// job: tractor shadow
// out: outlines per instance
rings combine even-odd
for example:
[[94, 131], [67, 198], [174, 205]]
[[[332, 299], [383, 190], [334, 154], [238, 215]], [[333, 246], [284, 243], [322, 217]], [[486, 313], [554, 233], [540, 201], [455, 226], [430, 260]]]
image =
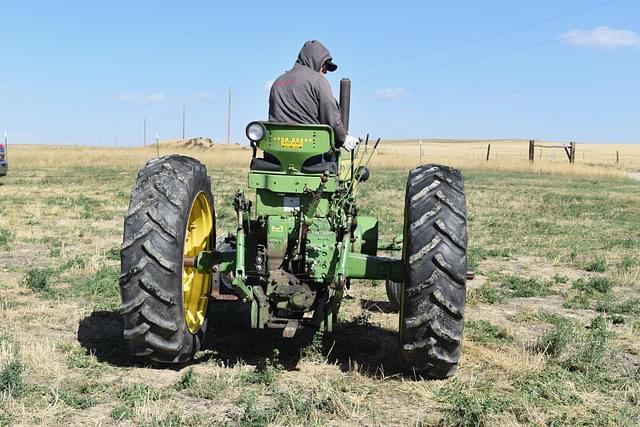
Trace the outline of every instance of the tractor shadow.
[[[280, 330], [256, 330], [249, 327], [249, 312], [246, 306], [236, 303], [218, 302], [210, 306], [208, 330], [204, 342], [203, 349], [210, 352], [195, 362], [213, 359], [222, 361], [227, 367], [242, 363], [259, 366], [274, 358], [277, 350], [277, 361], [285, 370], [296, 371], [300, 362], [310, 351], [314, 353], [312, 357], [315, 361], [320, 355], [327, 363], [336, 365], [344, 372], [356, 370], [362, 374], [376, 378], [394, 376], [402, 372], [397, 359], [397, 333], [379, 327], [368, 323], [365, 316], [348, 321], [341, 321], [336, 325], [333, 333], [324, 334], [321, 341], [321, 349], [314, 347], [315, 330], [309, 329], [300, 329], [293, 338], [283, 338]], [[375, 301], [379, 306], [383, 302]]]
[[108, 363], [115, 366], [126, 367], [145, 366], [130, 356], [128, 352], [127, 344], [123, 336], [123, 328], [124, 328], [122, 316], [118, 312], [106, 311], [95, 311], [80, 321], [77, 334], [77, 338], [81, 346], [86, 349], [87, 354], [92, 354], [101, 362]]
[[[312, 348], [314, 361], [319, 357], [347, 372], [355, 370], [364, 375], [374, 378], [400, 376], [402, 371], [397, 359], [397, 333], [368, 323], [366, 315], [347, 321], [342, 321], [337, 324], [333, 333], [324, 334], [321, 341], [321, 348], [315, 348], [313, 329], [300, 329], [293, 338], [283, 338], [280, 330], [267, 329], [259, 330], [250, 328], [249, 309], [243, 303], [217, 302], [209, 305], [208, 328], [200, 354], [190, 363], [195, 364], [217, 359], [230, 367], [240, 364], [259, 366], [275, 359], [285, 370], [296, 371], [300, 362]], [[184, 364], [171, 367], [150, 365], [129, 355], [127, 344], [123, 337], [123, 321], [120, 313], [108, 311], [95, 311], [80, 321], [77, 334], [78, 341], [88, 354], [92, 354], [101, 362], [121, 367], [141, 367], [165, 369], [180, 369]], [[370, 311], [386, 309], [385, 303], [381, 301], [363, 302], [363, 307]]]
[[387, 314], [394, 313], [398, 313], [398, 309], [394, 305], [387, 301], [374, 300], [362, 299], [361, 302], [361, 308], [364, 310], [377, 313], [383, 313]]

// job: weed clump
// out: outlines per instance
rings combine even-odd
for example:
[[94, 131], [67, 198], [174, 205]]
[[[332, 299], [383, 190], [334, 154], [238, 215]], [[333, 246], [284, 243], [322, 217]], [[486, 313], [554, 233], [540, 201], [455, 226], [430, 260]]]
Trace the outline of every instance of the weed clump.
[[531, 297], [544, 296], [551, 293], [551, 283], [547, 282], [543, 282], [535, 278], [529, 278], [517, 276], [509, 276], [511, 275], [505, 277], [502, 283], [503, 286], [510, 290], [510, 296], [515, 297]]
[[587, 280], [583, 279], [578, 279], [573, 282], [571, 288], [573, 292], [567, 298], [563, 305], [565, 308], [580, 309], [591, 309], [593, 305], [592, 303], [592, 299], [602, 299], [609, 294], [614, 285], [612, 281], [608, 278], [599, 276], [600, 277], [593, 277]]
[[533, 349], [550, 357], [552, 361], [567, 371], [587, 375], [601, 375], [606, 372], [605, 365], [611, 364], [610, 351], [610, 343], [615, 334], [607, 327], [606, 320], [602, 315], [592, 320], [588, 328], [584, 328], [564, 318], [556, 318], [554, 322], [554, 329], [543, 335]]
[[3, 248], [9, 245], [15, 238], [15, 234], [12, 230], [2, 227], [0, 227], [0, 248]]
[[606, 266], [606, 262], [604, 258], [596, 258], [591, 261], [585, 266], [585, 270], [589, 272], [597, 272], [601, 273], [606, 271], [607, 267]]
[[271, 358], [266, 358], [258, 363], [255, 370], [243, 373], [240, 378], [241, 382], [248, 384], [261, 384], [269, 386], [274, 384], [281, 373], [283, 368], [278, 361], [278, 350], [274, 350], [273, 357]]
[[36, 292], [46, 292], [50, 291], [51, 279], [54, 274], [53, 270], [49, 268], [35, 268], [27, 271], [24, 277], [24, 282], [27, 287]]
[[471, 291], [468, 298], [467, 302], [470, 304], [479, 303], [485, 303], [489, 304], [502, 303], [507, 297], [507, 293], [502, 289], [490, 284], [484, 284], [481, 286]]
[[71, 407], [77, 409], [86, 409], [95, 406], [97, 403], [96, 399], [86, 393], [86, 389], [79, 392], [64, 389], [58, 391], [57, 397], [66, 404]]
[[174, 389], [179, 391], [191, 388], [196, 384], [197, 380], [197, 376], [193, 369], [194, 368], [189, 368], [181, 377], [179, 381], [174, 385]]
[[469, 338], [475, 342], [493, 344], [509, 344], [513, 342], [513, 336], [504, 328], [485, 320], [480, 320], [476, 321], [467, 321], [465, 324], [465, 331]]
[[18, 357], [14, 354], [14, 358], [0, 371], [0, 393], [7, 393], [12, 396], [17, 397], [22, 396], [26, 389], [23, 378], [24, 366]]
[[499, 393], [491, 389], [487, 389], [480, 392], [456, 379], [446, 386], [440, 389], [437, 394], [438, 400], [450, 407], [445, 413], [439, 425], [467, 427], [492, 425], [492, 417], [503, 412], [515, 410], [515, 403], [511, 396]]
[[0, 365], [0, 396], [5, 393], [14, 397], [22, 397], [26, 391], [26, 386], [24, 380], [24, 373], [25, 369], [18, 349], [13, 346], [11, 337], [4, 335], [0, 335], [0, 352], [8, 357], [2, 360], [4, 366]]
[[604, 294], [610, 292], [613, 287], [613, 283], [608, 278], [604, 277], [593, 277], [586, 281], [583, 279], [579, 279], [572, 283], [572, 288], [591, 296], [591, 295]]

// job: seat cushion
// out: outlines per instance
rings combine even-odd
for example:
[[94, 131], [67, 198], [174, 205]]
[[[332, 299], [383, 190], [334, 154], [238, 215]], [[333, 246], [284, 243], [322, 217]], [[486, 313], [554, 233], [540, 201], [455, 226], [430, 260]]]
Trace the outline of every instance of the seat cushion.
[[281, 166], [278, 162], [274, 156], [273, 161], [264, 159], [256, 158], [252, 158], [250, 165], [250, 170], [271, 171], [280, 171], [282, 170]]
[[302, 173], [323, 173], [328, 170], [330, 174], [337, 174], [337, 162], [325, 162], [323, 163], [317, 163], [309, 165], [302, 166]]

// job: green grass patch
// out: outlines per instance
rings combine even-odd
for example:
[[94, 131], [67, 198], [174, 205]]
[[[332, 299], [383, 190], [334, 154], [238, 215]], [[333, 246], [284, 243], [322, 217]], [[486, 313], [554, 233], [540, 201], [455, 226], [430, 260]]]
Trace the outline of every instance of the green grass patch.
[[551, 292], [551, 287], [552, 283], [538, 280], [538, 279], [530, 277], [526, 277], [507, 275], [502, 280], [502, 286], [509, 290], [509, 296], [514, 297], [533, 297], [549, 295]]
[[556, 363], [565, 370], [574, 374], [581, 374], [588, 377], [607, 375], [607, 367], [612, 365], [611, 353], [612, 349], [612, 341], [616, 334], [607, 327], [606, 319], [602, 316], [593, 319], [587, 328], [565, 318], [555, 318], [554, 323], [554, 329], [543, 335], [538, 342], [534, 349], [550, 357], [552, 361]]
[[17, 353], [0, 371], [0, 393], [7, 393], [12, 396], [19, 397], [23, 395], [26, 389], [24, 381], [24, 366]]
[[627, 315], [640, 316], [640, 299], [630, 299], [630, 300], [619, 302], [608, 300], [603, 300], [597, 303], [595, 309], [599, 312], [605, 312], [609, 314]]
[[120, 298], [118, 284], [119, 271], [115, 266], [105, 265], [92, 275], [84, 277], [63, 278], [61, 274], [73, 268], [82, 268], [86, 265], [84, 259], [79, 256], [63, 263], [57, 268], [37, 268], [28, 270], [24, 277], [24, 282], [27, 287], [45, 297], [52, 298], [78, 298], [98, 309], [112, 309], [118, 306]]
[[265, 358], [258, 363], [253, 371], [246, 371], [241, 374], [239, 378], [241, 383], [248, 384], [260, 384], [269, 386], [275, 384], [275, 383], [282, 372], [283, 367], [279, 363], [277, 350], [275, 350], [273, 358]]
[[582, 279], [578, 279], [572, 283], [572, 288], [582, 292], [589, 296], [601, 294], [605, 294], [611, 291], [614, 285], [612, 281], [605, 277], [593, 277], [587, 280]]
[[481, 343], [494, 344], [511, 344], [515, 338], [503, 327], [495, 325], [488, 321], [482, 320], [474, 321], [473, 320], [465, 322], [465, 334], [473, 341]]
[[77, 391], [65, 389], [58, 390], [57, 397], [67, 405], [73, 408], [78, 409], [86, 409], [94, 406], [97, 404], [97, 400], [89, 394], [85, 388], [81, 388], [81, 391]]
[[511, 275], [506, 275], [494, 272], [489, 274], [488, 281], [481, 286], [471, 291], [468, 298], [468, 302], [472, 304], [480, 302], [490, 304], [501, 303], [510, 298], [521, 298], [545, 296], [553, 293], [553, 289], [554, 281], [542, 281], [536, 278]]
[[3, 248], [8, 246], [14, 241], [15, 237], [15, 232], [12, 230], [4, 227], [0, 227], [0, 248]]
[[595, 277], [592, 277], [587, 280], [581, 278], [573, 282], [571, 286], [571, 291], [567, 296], [563, 305], [565, 308], [578, 309], [591, 309], [595, 306], [593, 300], [596, 299], [602, 300], [609, 296], [614, 284], [611, 280], [606, 277], [599, 276]]
[[55, 277], [56, 271], [50, 268], [35, 268], [27, 270], [24, 277], [24, 282], [27, 287], [35, 292], [48, 292], [51, 290], [51, 286], [52, 278]]
[[640, 266], [640, 259], [632, 257], [626, 256], [624, 256], [620, 262], [619, 265], [619, 269], [622, 271], [626, 272]]
[[470, 304], [481, 303], [493, 304], [502, 302], [507, 298], [508, 294], [505, 290], [493, 284], [486, 283], [471, 291], [466, 301]]
[[574, 325], [568, 319], [558, 316], [547, 319], [554, 324], [554, 328], [541, 336], [534, 347], [535, 350], [549, 356], [555, 356], [559, 355], [567, 349], [569, 345], [575, 342], [576, 338], [576, 330]]
[[118, 422], [122, 421], [126, 419], [132, 419], [134, 414], [132, 407], [124, 405], [115, 407], [111, 410], [110, 414], [111, 418]]
[[607, 268], [606, 264], [606, 260], [603, 258], [596, 258], [592, 260], [585, 266], [585, 270], [591, 272], [605, 272]]
[[67, 354], [66, 355], [66, 360], [68, 368], [89, 369], [99, 369], [103, 367], [96, 361], [96, 359], [89, 354], [87, 354], [87, 350], [82, 347], [77, 346], [69, 342], [64, 341], [57, 344], [57, 349]]
[[155, 389], [144, 384], [135, 384], [124, 386], [117, 389], [115, 394], [117, 398], [129, 407], [133, 407], [136, 403], [140, 403], [146, 401], [155, 401], [163, 399], [169, 396], [171, 394], [166, 390]]
[[25, 367], [22, 361], [19, 349], [10, 336], [4, 334], [0, 334], [0, 344], [2, 353], [9, 355], [0, 366], [0, 397], [5, 393], [16, 398], [21, 397], [25, 394], [26, 390], [25, 379], [24, 380]]
[[552, 363], [548, 365], [540, 372], [533, 373], [517, 379], [514, 383], [518, 395], [525, 401], [541, 406], [552, 404], [562, 406], [574, 406], [584, 403], [577, 393], [572, 388], [567, 388], [563, 380], [567, 373], [560, 367]]
[[511, 412], [517, 408], [517, 404], [513, 396], [495, 391], [490, 386], [481, 390], [473, 387], [461, 381], [454, 379], [445, 386], [439, 389], [435, 398], [447, 407], [443, 416], [438, 425], [469, 427], [493, 425], [492, 418], [499, 414], [506, 412]]

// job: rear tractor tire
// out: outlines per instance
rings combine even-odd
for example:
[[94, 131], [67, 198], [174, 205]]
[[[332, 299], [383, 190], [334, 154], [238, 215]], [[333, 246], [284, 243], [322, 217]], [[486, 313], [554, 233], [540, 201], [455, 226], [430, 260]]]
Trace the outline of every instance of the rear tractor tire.
[[466, 204], [462, 174], [458, 170], [444, 166], [429, 164], [412, 170], [409, 175], [406, 189], [403, 257], [405, 261], [405, 281], [400, 288], [400, 349], [401, 361], [406, 372], [433, 378], [444, 379], [455, 374], [459, 362], [463, 335], [467, 254], [467, 221]]
[[387, 297], [391, 307], [395, 311], [399, 311], [401, 297], [402, 287], [402, 283], [394, 282], [388, 279], [385, 283], [385, 288]]
[[124, 224], [124, 236], [121, 248], [121, 265], [120, 288], [122, 300], [121, 313], [124, 319], [124, 338], [128, 341], [130, 354], [161, 363], [181, 363], [191, 360], [196, 351], [200, 349], [207, 326], [206, 315], [211, 284], [210, 274], [201, 274], [191, 267], [184, 267], [184, 256], [194, 256], [202, 250], [212, 250], [215, 244], [215, 225], [214, 202], [206, 167], [198, 161], [187, 156], [171, 155], [150, 160], [138, 174], [137, 181], [131, 195], [130, 203]]

